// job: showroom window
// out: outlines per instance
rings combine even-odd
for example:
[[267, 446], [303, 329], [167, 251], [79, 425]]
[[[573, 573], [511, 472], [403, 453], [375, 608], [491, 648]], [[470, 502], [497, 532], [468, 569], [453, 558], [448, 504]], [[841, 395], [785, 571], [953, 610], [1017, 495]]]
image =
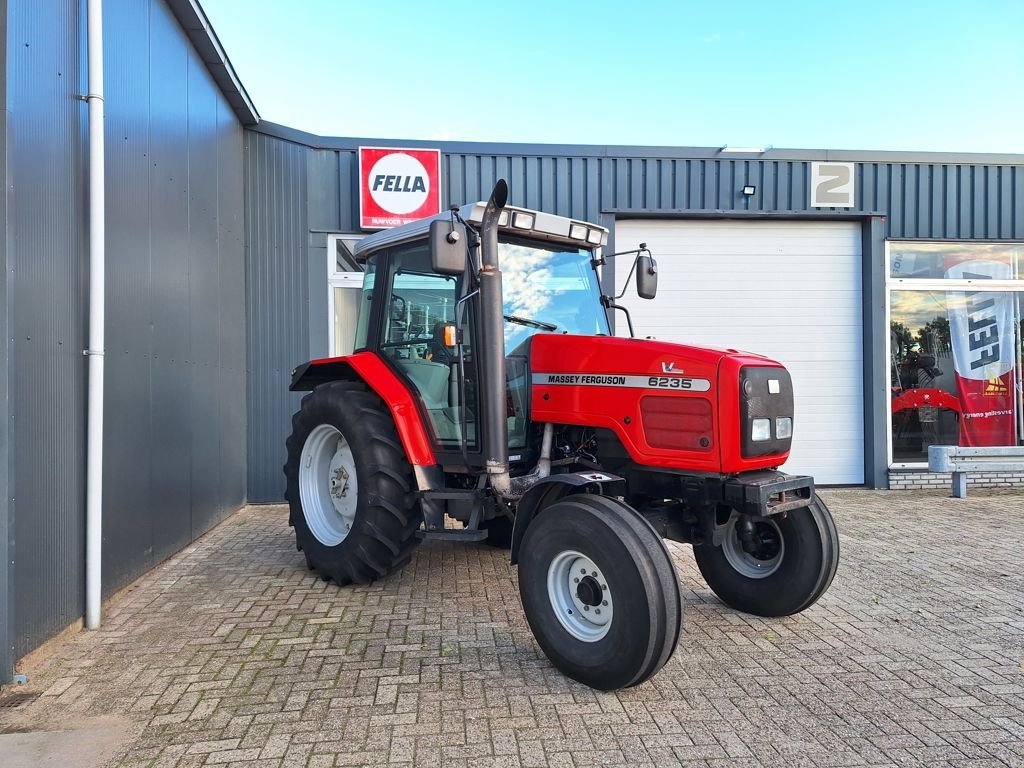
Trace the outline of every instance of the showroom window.
[[994, 446], [1021, 444], [1024, 431], [1022, 393], [1022, 316], [1024, 312], [1024, 243], [918, 242], [892, 241], [887, 244], [890, 396], [890, 464], [895, 467], [926, 466], [929, 445]]

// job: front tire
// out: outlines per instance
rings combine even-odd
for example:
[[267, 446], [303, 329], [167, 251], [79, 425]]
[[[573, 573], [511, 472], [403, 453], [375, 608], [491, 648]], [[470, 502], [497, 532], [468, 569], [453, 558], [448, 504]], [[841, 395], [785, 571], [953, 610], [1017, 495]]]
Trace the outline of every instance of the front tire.
[[823, 501], [816, 494], [808, 507], [792, 511], [782, 517], [752, 518], [757, 544], [751, 551], [743, 547], [739, 532], [740, 516], [734, 513], [729, 520], [722, 545], [717, 547], [708, 544], [694, 547], [695, 560], [707, 584], [721, 600], [734, 609], [759, 616], [774, 617], [789, 615], [805, 610], [817, 601], [830, 586], [837, 568], [839, 557], [839, 537], [832, 516]]
[[339, 381], [322, 384], [304, 397], [299, 411], [292, 418], [292, 432], [287, 442], [288, 457], [285, 469], [291, 524], [295, 530], [297, 547], [304, 553], [309, 567], [340, 585], [371, 582], [403, 568], [420, 540], [414, 535], [423, 518], [415, 506], [415, 477], [403, 450], [390, 415], [382, 401], [361, 382]]
[[639, 684], [650, 678], [668, 661], [677, 644], [681, 628], [682, 602], [674, 565], [665, 544], [648, 522], [625, 503], [603, 496], [580, 494], [564, 499], [543, 510], [527, 527], [520, 550], [518, 579], [525, 615], [541, 648], [558, 669], [571, 678], [600, 690], [615, 690]]

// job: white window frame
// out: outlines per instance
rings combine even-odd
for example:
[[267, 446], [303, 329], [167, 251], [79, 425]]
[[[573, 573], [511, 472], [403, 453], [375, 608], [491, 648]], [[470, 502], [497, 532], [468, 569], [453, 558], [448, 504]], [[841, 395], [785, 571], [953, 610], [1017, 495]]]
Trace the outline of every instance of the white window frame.
[[[948, 243], [957, 245], [974, 243], [991, 245], [998, 244], [1024, 247], [1024, 242], [1010, 241], [901, 239], [885, 241], [884, 255], [885, 259], [885, 362], [887, 399], [891, 397], [891, 369], [892, 363], [891, 334], [891, 294], [893, 290], [908, 291], [937, 291], [964, 290], [983, 282], [986, 291], [1003, 291], [1017, 293], [1024, 293], [1024, 279], [1012, 280], [970, 280], [895, 278], [891, 277], [891, 244], [901, 245], [911, 243]], [[894, 461], [893, 451], [892, 414], [890, 408], [887, 412], [886, 436], [887, 440], [887, 459], [889, 469], [921, 469], [929, 466], [926, 461], [911, 462], [903, 461]]]
[[344, 238], [356, 237], [356, 233], [327, 234], [327, 279], [328, 301], [328, 352], [330, 356], [334, 356], [335, 344], [335, 288], [362, 289], [365, 272], [344, 271], [337, 269], [337, 261], [338, 241]]

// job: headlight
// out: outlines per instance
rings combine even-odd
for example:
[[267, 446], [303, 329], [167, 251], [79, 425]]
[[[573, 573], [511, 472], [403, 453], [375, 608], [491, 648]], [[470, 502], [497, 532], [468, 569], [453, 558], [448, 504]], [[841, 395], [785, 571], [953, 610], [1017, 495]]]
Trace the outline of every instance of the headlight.
[[766, 418], [758, 418], [752, 420], [751, 441], [756, 442], [766, 441], [771, 439], [771, 420]]
[[513, 227], [523, 229], [532, 229], [534, 225], [534, 218], [533, 214], [521, 212], [514, 212], [512, 223]]
[[792, 382], [789, 373], [783, 368], [775, 366], [745, 366], [740, 369], [739, 384], [739, 404], [741, 455], [744, 459], [752, 459], [783, 454], [789, 451], [792, 438], [794, 411]]

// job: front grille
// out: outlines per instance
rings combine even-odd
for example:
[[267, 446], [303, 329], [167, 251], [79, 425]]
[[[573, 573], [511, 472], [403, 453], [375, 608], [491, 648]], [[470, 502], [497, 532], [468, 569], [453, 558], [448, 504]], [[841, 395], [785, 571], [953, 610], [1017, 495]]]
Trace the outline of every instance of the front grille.
[[673, 450], [708, 451], [713, 447], [713, 410], [710, 400], [699, 397], [662, 396], [653, 395], [643, 397], [640, 401], [643, 430], [648, 444], [653, 447]]
[[[781, 438], [777, 436], [776, 420], [781, 417], [793, 417], [794, 407], [791, 375], [783, 368], [773, 367], [743, 367], [740, 371], [740, 410], [742, 430], [741, 441], [742, 457], [749, 458], [787, 453], [791, 445], [791, 437]], [[765, 419], [770, 421], [771, 439], [756, 442], [752, 440], [753, 419]]]

